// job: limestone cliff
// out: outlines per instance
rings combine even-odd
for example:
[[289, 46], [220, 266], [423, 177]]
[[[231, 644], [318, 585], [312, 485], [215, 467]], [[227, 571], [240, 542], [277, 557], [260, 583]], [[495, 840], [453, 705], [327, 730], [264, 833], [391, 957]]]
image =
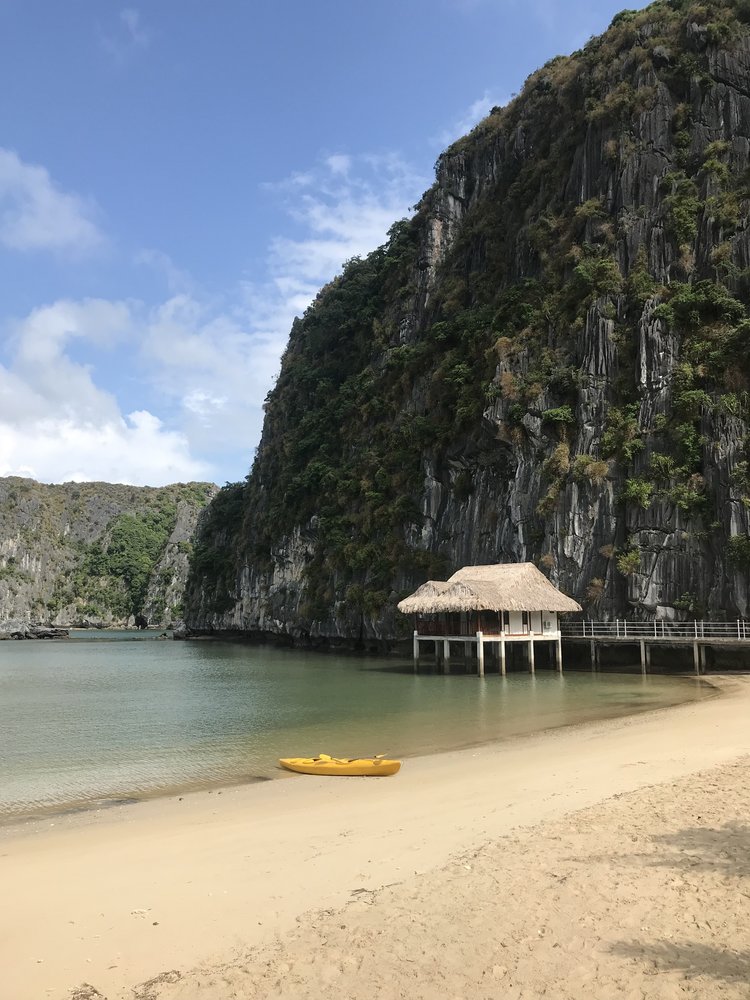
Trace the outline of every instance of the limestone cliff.
[[275, 632], [306, 637], [391, 638], [399, 632], [395, 601], [427, 577], [445, 577], [463, 563], [533, 560], [594, 616], [746, 615], [750, 558], [748, 418], [750, 371], [750, 2], [662, 0], [639, 12], [626, 11], [581, 51], [552, 61], [529, 78], [520, 94], [439, 157], [435, 185], [425, 194], [413, 219], [395, 224], [386, 245], [364, 260], [350, 262], [292, 329], [279, 380], [268, 398], [262, 442], [247, 482], [223, 489], [203, 518], [188, 588], [187, 619], [191, 628]]
[[193, 483], [157, 488], [144, 488], [102, 483], [68, 483], [60, 485], [44, 485], [23, 477], [0, 478], [0, 632], [28, 622], [56, 626], [132, 624], [135, 615], [144, 615], [152, 625], [164, 625], [182, 617], [182, 599], [195, 526], [200, 511], [218, 489], [211, 484]]

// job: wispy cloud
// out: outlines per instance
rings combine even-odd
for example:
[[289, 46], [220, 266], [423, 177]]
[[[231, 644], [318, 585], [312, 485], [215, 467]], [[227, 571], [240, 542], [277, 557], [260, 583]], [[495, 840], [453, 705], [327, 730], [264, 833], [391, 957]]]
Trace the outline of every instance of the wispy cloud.
[[333, 175], [347, 176], [352, 166], [352, 158], [344, 154], [334, 154], [326, 158], [325, 163]]
[[116, 24], [106, 29], [99, 27], [99, 42], [102, 48], [118, 64], [124, 64], [131, 55], [140, 50], [145, 50], [150, 46], [152, 39], [152, 32], [144, 25], [139, 9], [129, 7], [120, 10]]
[[[247, 472], [252, 450], [260, 437], [263, 402], [277, 372], [294, 317], [302, 314], [324, 284], [339, 272], [345, 260], [368, 253], [383, 242], [391, 225], [408, 212], [430, 181], [396, 156], [331, 154], [308, 169], [265, 187], [269, 197], [276, 198], [292, 224], [293, 233], [273, 239], [268, 247], [264, 273], [240, 283], [240, 287], [222, 299], [210, 300], [187, 281], [179, 289], [173, 279], [170, 283], [175, 293], [143, 317], [139, 342], [145, 363], [144, 374], [156, 387], [162, 399], [169, 400], [178, 413], [179, 423], [197, 454], [245, 453], [247, 464], [237, 475]], [[166, 268], [163, 256], [148, 256], [148, 262]]]
[[63, 191], [56, 185], [44, 167], [23, 162], [15, 151], [0, 148], [0, 243], [11, 249], [24, 251], [43, 250], [70, 250], [86, 252], [101, 245], [105, 240], [95, 221], [96, 211], [92, 203], [75, 194]]
[[120, 11], [120, 20], [127, 32], [130, 40], [133, 46], [141, 48], [147, 47], [150, 43], [151, 39], [151, 33], [142, 25], [140, 13], [136, 8], [126, 8]]
[[302, 231], [298, 237], [278, 237], [271, 242], [268, 266], [273, 283], [281, 291], [311, 283], [317, 285], [330, 279], [347, 259], [367, 253], [384, 241], [388, 229], [394, 222], [410, 213], [410, 207], [431, 181], [417, 172], [395, 154], [327, 157], [316, 171], [308, 171], [306, 184], [301, 188], [294, 178], [268, 187], [281, 197], [286, 210]]
[[[353, 164], [345, 182], [338, 163], [323, 163], [301, 187], [294, 178], [272, 188], [294, 223], [299, 235], [274, 238], [269, 247], [264, 278], [242, 282], [237, 294], [222, 301], [208, 301], [193, 290], [174, 295], [151, 312], [147, 320], [148, 333], [142, 341], [148, 375], [162, 395], [180, 409], [182, 423], [195, 447], [205, 452], [240, 448], [248, 453], [260, 437], [263, 401], [274, 380], [294, 317], [303, 313], [323, 284], [333, 277], [347, 259], [366, 253], [382, 243], [391, 224], [406, 213], [422, 187], [406, 182], [403, 167], [393, 161]], [[386, 181], [379, 197], [373, 186], [373, 171]], [[365, 173], [355, 176], [356, 165]]]
[[150, 249], [142, 249], [135, 254], [133, 260], [136, 265], [142, 265], [150, 268], [164, 278], [171, 293], [183, 293], [193, 290], [194, 283], [190, 275], [176, 265], [169, 255], [160, 250]]

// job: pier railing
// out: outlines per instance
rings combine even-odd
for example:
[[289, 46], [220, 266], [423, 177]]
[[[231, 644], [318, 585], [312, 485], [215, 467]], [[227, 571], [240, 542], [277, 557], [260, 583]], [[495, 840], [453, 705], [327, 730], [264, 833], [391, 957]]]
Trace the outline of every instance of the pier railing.
[[618, 640], [637, 639], [696, 641], [713, 639], [729, 641], [750, 642], [750, 621], [739, 619], [726, 622], [698, 620], [678, 622], [662, 621], [631, 621], [627, 620], [597, 621], [589, 619], [577, 620], [567, 620], [563, 619], [560, 624], [562, 638], [575, 639], [609, 639]]

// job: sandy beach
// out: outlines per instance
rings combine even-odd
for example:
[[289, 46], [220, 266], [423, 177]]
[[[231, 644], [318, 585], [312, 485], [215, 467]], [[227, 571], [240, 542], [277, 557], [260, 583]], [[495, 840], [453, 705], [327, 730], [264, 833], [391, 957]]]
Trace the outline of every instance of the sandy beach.
[[750, 923], [750, 771], [750, 677], [712, 678], [720, 697], [635, 717], [562, 729], [474, 749], [409, 760], [396, 778], [376, 780], [299, 777], [47, 819], [0, 830], [0, 961], [7, 1000], [126, 1000], [193, 1000], [266, 997], [301, 998], [595, 998], [748, 997], [750, 970], [747, 927]]

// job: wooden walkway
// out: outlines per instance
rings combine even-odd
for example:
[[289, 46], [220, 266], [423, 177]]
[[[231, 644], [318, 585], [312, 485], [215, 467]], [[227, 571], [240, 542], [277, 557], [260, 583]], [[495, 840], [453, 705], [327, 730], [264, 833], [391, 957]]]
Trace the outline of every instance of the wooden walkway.
[[477, 664], [477, 673], [481, 678], [485, 673], [485, 646], [496, 653], [500, 675], [506, 676], [506, 644], [522, 643], [526, 649], [528, 668], [531, 673], [535, 673], [535, 644], [540, 643], [554, 644], [555, 665], [558, 672], [563, 670], [561, 636], [558, 629], [541, 634], [529, 632], [519, 633], [510, 633], [503, 631], [492, 633], [479, 631], [471, 635], [446, 635], [424, 634], [417, 631], [413, 631], [413, 649], [414, 671], [418, 671], [422, 657], [420, 647], [423, 642], [433, 647], [433, 663], [442, 666], [442, 671], [449, 674], [451, 659], [451, 644], [460, 644], [464, 653], [464, 663], [475, 652]]
[[624, 643], [637, 644], [640, 649], [641, 670], [646, 673], [651, 664], [651, 650], [654, 645], [692, 645], [694, 664], [696, 675], [705, 672], [706, 658], [706, 648], [717, 646], [750, 647], [750, 622], [743, 619], [725, 622], [700, 620], [680, 622], [656, 621], [647, 622], [622, 620], [608, 621], [596, 621], [587, 619], [561, 621], [561, 637], [567, 642], [588, 642], [590, 646], [592, 667], [599, 666], [601, 646]]

